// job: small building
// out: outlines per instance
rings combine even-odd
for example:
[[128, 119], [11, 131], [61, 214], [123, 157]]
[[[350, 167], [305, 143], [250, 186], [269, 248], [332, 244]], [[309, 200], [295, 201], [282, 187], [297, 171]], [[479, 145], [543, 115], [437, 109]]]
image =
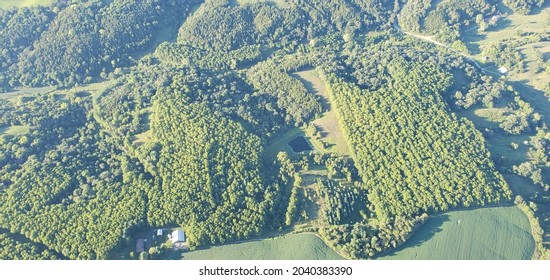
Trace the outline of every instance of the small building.
[[509, 71], [508, 70], [506, 67], [502, 66], [498, 68], [498, 70], [501, 74], [505, 74]]
[[138, 253], [138, 254], [142, 252], [144, 252], [145, 248], [145, 240], [143, 239], [137, 239], [136, 242], [136, 253]]
[[173, 231], [171, 236], [172, 244], [183, 243], [185, 242], [185, 234], [183, 230], [179, 229]]
[[157, 236], [162, 236], [163, 234], [163, 229], [157, 229]]
[[502, 15], [495, 15], [490, 18], [490, 23], [494, 25], [495, 24], [502, 18]]

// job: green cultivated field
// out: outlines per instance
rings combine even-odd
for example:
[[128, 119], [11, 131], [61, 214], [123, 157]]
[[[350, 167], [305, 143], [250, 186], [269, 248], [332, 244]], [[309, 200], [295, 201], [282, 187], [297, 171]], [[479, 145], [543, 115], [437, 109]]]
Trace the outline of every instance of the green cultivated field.
[[268, 260], [333, 260], [344, 259], [331, 249], [321, 240], [313, 234], [293, 234], [281, 237], [256, 241], [212, 247], [213, 248], [184, 253], [179, 256], [173, 256], [186, 260]]
[[29, 6], [43, 5], [44, 6], [48, 5], [54, 2], [54, 0], [0, 0], [0, 8], [22, 7]]
[[436, 259], [465, 259], [469, 260], [504, 259], [531, 259], [534, 251], [534, 241], [530, 232], [530, 227], [527, 217], [517, 208], [512, 206], [461, 211], [452, 212], [431, 217], [401, 248], [388, 254], [379, 259], [405, 259], [409, 260]]

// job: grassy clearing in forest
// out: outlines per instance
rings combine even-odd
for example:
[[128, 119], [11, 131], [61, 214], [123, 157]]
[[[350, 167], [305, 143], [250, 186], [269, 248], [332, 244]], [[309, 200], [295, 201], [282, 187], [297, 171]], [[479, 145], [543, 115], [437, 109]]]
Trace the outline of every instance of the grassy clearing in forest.
[[[544, 59], [548, 60], [550, 56], [550, 42], [539, 42], [532, 44], [526, 45], [519, 48], [520, 52], [524, 58], [524, 63], [526, 71], [515, 75], [515, 79], [519, 81], [523, 81], [530, 85], [539, 90], [543, 90], [550, 82], [550, 74], [545, 72], [545, 64], [540, 64], [537, 60], [537, 56], [538, 56], [536, 52], [540, 52], [544, 58]], [[548, 31], [550, 33], [550, 27]]]
[[[510, 169], [515, 165], [521, 164], [529, 159], [529, 147], [525, 142], [531, 140], [531, 136], [525, 134], [517, 135], [513, 135], [503, 132], [499, 125], [503, 118], [512, 111], [506, 108], [471, 108], [457, 112], [458, 115], [466, 118], [473, 122], [476, 128], [481, 131], [491, 130], [493, 133], [485, 135], [487, 147], [491, 153], [492, 159], [498, 162], [498, 166], [504, 167]], [[511, 189], [517, 189], [513, 185]], [[512, 184], [508, 182], [510, 186]]]
[[[486, 32], [478, 33], [478, 28], [471, 28], [464, 32], [462, 37], [468, 48], [474, 55], [478, 54], [482, 47], [493, 42], [499, 42], [508, 39], [518, 38], [518, 32], [530, 32], [541, 33], [550, 32], [550, 27], [548, 24], [548, 19], [550, 16], [550, 2], [546, 2], [542, 8], [543, 9], [535, 9], [530, 15], [524, 15], [507, 11], [510, 15], [500, 20], [496, 26], [489, 28]], [[505, 6], [500, 5], [499, 8], [502, 11], [506, 10]]]
[[[496, 26], [490, 28], [485, 32], [478, 32], [478, 28], [471, 28], [464, 32], [461, 37], [466, 44], [469, 50], [479, 61], [483, 60], [481, 54], [484, 47], [497, 42], [503, 42], [525, 37], [521, 34], [546, 34], [550, 33], [550, 2], [546, 1], [542, 8], [536, 8], [530, 15], [524, 15], [517, 13], [513, 13], [500, 4], [499, 9], [503, 12], [508, 12], [510, 15], [500, 20]], [[546, 85], [550, 82], [550, 75], [546, 74], [539, 68], [536, 57], [535, 49], [543, 54], [547, 58], [550, 54], [550, 42], [537, 42], [522, 46], [518, 48], [523, 57], [525, 71], [519, 73], [513, 72], [507, 73], [513, 80], [522, 82], [538, 90], [543, 90]], [[497, 66], [487, 68], [488, 71], [496, 72]]]
[[269, 158], [275, 158], [278, 152], [284, 151], [292, 154], [292, 150], [287, 143], [296, 137], [301, 136], [305, 137], [314, 150], [324, 153], [335, 153], [343, 155], [350, 155], [349, 149], [339, 124], [335, 108], [331, 105], [326, 86], [317, 73], [313, 70], [299, 72], [292, 74], [293, 77], [300, 80], [309, 92], [318, 96], [325, 111], [322, 117], [310, 122], [317, 127], [320, 137], [308, 134], [308, 130], [305, 126], [300, 128], [293, 128], [273, 140], [266, 148], [266, 153]]
[[0, 8], [24, 7], [41, 5], [45, 6], [49, 5], [55, 1], [53, 0], [1, 0], [0, 3]]
[[308, 135], [315, 145], [319, 147], [320, 145], [322, 151], [337, 153], [343, 155], [349, 155], [350, 152], [342, 131], [340, 127], [337, 115], [336, 110], [332, 105], [325, 84], [314, 70], [309, 70], [295, 73], [293, 75], [301, 81], [309, 92], [318, 96], [324, 108], [325, 112], [322, 117], [313, 121], [312, 124], [315, 125], [320, 133], [320, 137], [317, 139], [312, 135]]
[[299, 128], [292, 128], [272, 141], [266, 148], [266, 153], [268, 157], [272, 159], [276, 158], [276, 157], [279, 152], [283, 152], [292, 153], [292, 149], [287, 143], [296, 137], [301, 136], [306, 136]]
[[274, 4], [281, 8], [286, 8], [290, 7], [292, 1], [290, 0], [234, 0], [230, 2], [233, 2], [234, 4], [243, 5], [259, 3], [263, 3]]
[[18, 135], [27, 134], [30, 130], [31, 127], [29, 126], [12, 126], [8, 127], [0, 128], [0, 135]]

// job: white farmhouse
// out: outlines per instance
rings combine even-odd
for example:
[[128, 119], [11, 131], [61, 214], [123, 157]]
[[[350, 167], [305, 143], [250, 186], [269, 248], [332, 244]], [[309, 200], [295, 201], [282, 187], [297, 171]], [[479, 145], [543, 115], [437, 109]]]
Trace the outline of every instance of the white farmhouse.
[[501, 74], [505, 74], [509, 71], [508, 70], [506, 67], [502, 66], [498, 68], [498, 70]]
[[171, 236], [172, 244], [183, 243], [185, 242], [185, 234], [183, 230], [179, 229], [173, 231]]

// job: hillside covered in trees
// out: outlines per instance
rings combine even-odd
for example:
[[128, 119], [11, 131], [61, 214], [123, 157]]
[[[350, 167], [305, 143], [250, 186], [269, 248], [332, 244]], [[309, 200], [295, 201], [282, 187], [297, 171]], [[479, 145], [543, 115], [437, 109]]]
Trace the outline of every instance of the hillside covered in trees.
[[[455, 209], [517, 204], [529, 216], [537, 245], [536, 258], [548, 258], [549, 152], [548, 121], [504, 79], [487, 74], [473, 59], [460, 52], [467, 47], [461, 32], [499, 13], [496, 3], [523, 15], [543, 6], [545, 1], [472, 0], [464, 1], [323, 0], [261, 1], [217, 0], [76, 0], [54, 1], [51, 5], [0, 9], [0, 259], [127, 259], [166, 258], [168, 243], [134, 254], [137, 237], [156, 228], [184, 228], [189, 250], [270, 235], [305, 231], [317, 233], [330, 247], [349, 259], [373, 258], [400, 246], [433, 215]], [[502, 158], [493, 145], [500, 134], [525, 137], [531, 156], [523, 163]], [[494, 129], [481, 127], [467, 110], [499, 107], [504, 103], [506, 114]], [[508, 175], [518, 173], [530, 178], [540, 188], [531, 194], [513, 184]], [[334, 152], [325, 137], [331, 129], [342, 134], [341, 143], [350, 153]], [[292, 152], [287, 143], [302, 135], [311, 149], [298, 153]], [[441, 47], [408, 35], [402, 31], [433, 35]], [[332, 118], [333, 127], [313, 124], [319, 118]], [[296, 74], [306, 70], [319, 80], [309, 81]], [[317, 87], [326, 87], [326, 95], [312, 90]]]

